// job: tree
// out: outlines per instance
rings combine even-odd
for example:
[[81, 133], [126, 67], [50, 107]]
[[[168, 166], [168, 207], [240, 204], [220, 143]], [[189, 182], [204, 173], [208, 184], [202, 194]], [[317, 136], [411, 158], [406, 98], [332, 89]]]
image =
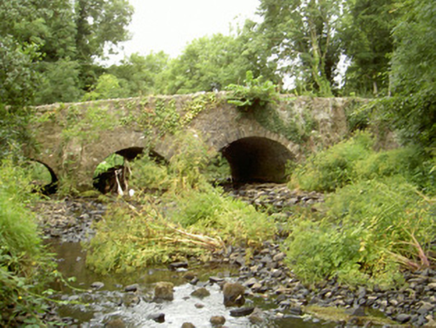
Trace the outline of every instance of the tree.
[[339, 61], [339, 49], [338, 40], [335, 33], [339, 22], [340, 9], [342, 0], [262, 0], [258, 11], [263, 20], [259, 31], [264, 34], [269, 46], [271, 58], [277, 62], [282, 68], [282, 72], [290, 74], [295, 78], [295, 83], [299, 89], [316, 92], [320, 95], [328, 96], [332, 94], [332, 86], [334, 82], [334, 73]]
[[98, 65], [94, 65], [94, 58], [103, 58], [107, 49], [111, 54], [119, 43], [128, 39], [129, 35], [127, 27], [131, 20], [133, 9], [128, 0], [76, 0], [74, 9], [76, 29], [75, 39], [77, 55], [77, 59], [81, 66], [80, 78], [82, 82], [82, 88], [88, 91], [96, 83], [98, 76], [103, 73]]
[[121, 88], [125, 90], [126, 94], [131, 97], [154, 93], [159, 83], [160, 75], [167, 67], [169, 59], [168, 55], [161, 51], [162, 52], [155, 53], [151, 52], [145, 57], [135, 53], [121, 61], [120, 65], [113, 65], [108, 69], [108, 73], [112, 74], [118, 78]]
[[[277, 79], [272, 68], [276, 66], [267, 64], [267, 59], [261, 55], [257, 56], [256, 51], [250, 43], [248, 34], [241, 33], [237, 36], [226, 36], [221, 34], [217, 34], [196, 39], [187, 45], [181, 56], [171, 61], [168, 70], [163, 73], [162, 81], [166, 82], [165, 88], [159, 89], [167, 94], [180, 93], [187, 93], [201, 91], [210, 91], [216, 89], [220, 89], [230, 84], [242, 82], [244, 79], [247, 71], [251, 70], [257, 74], [265, 72], [264, 76], [268, 78], [272, 76]], [[259, 65], [261, 63], [266, 65]]]
[[38, 48], [35, 44], [19, 44], [12, 36], [8, 35], [0, 37], [0, 104], [12, 106], [13, 109], [26, 106], [32, 103], [39, 78], [39, 74], [35, 70], [35, 62], [40, 56]]
[[78, 55], [78, 59], [84, 62], [92, 62], [92, 57], [103, 57], [106, 49], [113, 53], [115, 47], [121, 42], [125, 41], [129, 38], [129, 34], [126, 28], [130, 22], [133, 13], [133, 9], [128, 0], [75, 0], [75, 21], [77, 29], [76, 38], [76, 47]]
[[436, 12], [433, 0], [403, 0], [400, 4], [401, 15], [402, 19], [393, 31], [395, 48], [392, 59], [392, 84], [395, 97], [391, 108], [396, 125], [403, 131], [403, 136], [407, 141], [421, 144], [425, 147], [436, 148], [436, 40], [435, 36]]
[[351, 1], [347, 1], [344, 7], [344, 13], [342, 17], [342, 26], [339, 33], [342, 51], [351, 62], [346, 72], [345, 89], [356, 92], [362, 95], [371, 95], [375, 96], [381, 93], [387, 94], [389, 85], [389, 76], [388, 76], [390, 56], [393, 50], [393, 39], [391, 32], [396, 23], [397, 15], [394, 0], [355, 0]]

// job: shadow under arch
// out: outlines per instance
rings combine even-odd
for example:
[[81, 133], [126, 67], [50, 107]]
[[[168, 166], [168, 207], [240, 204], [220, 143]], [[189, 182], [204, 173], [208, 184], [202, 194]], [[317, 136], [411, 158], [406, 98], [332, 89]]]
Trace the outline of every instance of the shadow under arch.
[[[145, 148], [143, 147], [129, 147], [115, 152], [104, 159], [103, 162], [98, 165], [95, 171], [93, 181], [93, 186], [102, 193], [117, 192], [121, 188], [124, 192], [127, 187], [126, 182], [130, 174], [130, 170], [126, 164], [126, 160], [128, 162], [133, 161], [144, 154]], [[166, 163], [165, 158], [153, 150], [149, 150], [148, 153], [149, 157], [159, 163]], [[106, 168], [99, 170], [99, 166], [105, 161]], [[122, 156], [122, 160], [118, 159]]]
[[39, 183], [38, 182], [34, 182], [35, 188], [32, 190], [35, 192], [39, 192], [43, 194], [44, 195], [48, 195], [55, 194], [58, 190], [58, 182], [59, 184], [58, 178], [56, 174], [52, 168], [43, 162], [39, 160], [33, 158], [29, 158], [28, 161], [37, 163], [45, 167], [46, 168], [50, 175], [50, 182], [45, 184], [39, 185]]
[[231, 169], [232, 178], [233, 182], [239, 183], [260, 182], [266, 182], [281, 183], [286, 180], [286, 163], [295, 159], [294, 155], [282, 144], [276, 141], [263, 137], [244, 137], [229, 144], [220, 150], [222, 154], [228, 161]]

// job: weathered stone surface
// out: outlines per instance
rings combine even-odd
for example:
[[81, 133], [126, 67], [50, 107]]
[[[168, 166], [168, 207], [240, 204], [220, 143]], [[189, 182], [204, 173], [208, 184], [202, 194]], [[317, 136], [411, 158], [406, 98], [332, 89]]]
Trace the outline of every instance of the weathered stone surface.
[[126, 326], [124, 322], [120, 319], [114, 319], [107, 322], [104, 327], [107, 328], [125, 328]]
[[139, 286], [138, 284], [131, 284], [133, 285], [129, 285], [124, 288], [124, 291], [127, 292], [136, 292], [138, 290]]
[[196, 326], [191, 323], [187, 322], [186, 322], [182, 324], [181, 328], [196, 328]]
[[210, 319], [210, 321], [211, 325], [215, 327], [216, 326], [221, 326], [225, 324], [226, 320], [224, 316], [212, 316]]
[[249, 315], [253, 313], [254, 309], [254, 307], [243, 307], [245, 308], [240, 308], [234, 309], [230, 311], [230, 315], [234, 317], [240, 317]]
[[[34, 120], [29, 129], [35, 132], [36, 144], [40, 144], [39, 151], [32, 149], [25, 150], [29, 157], [37, 159], [51, 168], [57, 176], [61, 177], [70, 174], [76, 178], [76, 190], [92, 189], [92, 179], [95, 167], [111, 154], [119, 152], [124, 155], [129, 156], [127, 149], [142, 149], [147, 147], [142, 128], [138, 123], [144, 110], [153, 111], [158, 99], [162, 97], [149, 97], [145, 106], [139, 98], [108, 100], [71, 104], [58, 104], [35, 107], [35, 117], [46, 116], [51, 119]], [[279, 133], [268, 130], [268, 125], [262, 125], [249, 115], [242, 116], [235, 106], [226, 103], [225, 94], [219, 93], [215, 95], [219, 100], [196, 116], [185, 128], [190, 130], [197, 131], [199, 135], [207, 136], [206, 143], [218, 151], [236, 142], [233, 146], [238, 147], [238, 143], [243, 146], [249, 145], [259, 156], [255, 156], [256, 169], [250, 172], [251, 178], [263, 181], [266, 177], [283, 178], [283, 170], [287, 160], [301, 158], [307, 150], [323, 148], [338, 141], [349, 132], [346, 115], [346, 107], [354, 105], [355, 100], [340, 98], [320, 98], [298, 97], [291, 100], [285, 97], [272, 109], [285, 125], [295, 121], [303, 125], [307, 123], [304, 115], [309, 114], [317, 129], [316, 133], [307, 136], [305, 143], [298, 143], [285, 133], [289, 139]], [[77, 135], [66, 140], [62, 136], [62, 130], [69, 112], [73, 109], [78, 113]], [[96, 108], [104, 111], [107, 122], [98, 123], [111, 123], [113, 127], [104, 129], [104, 124], [90, 126], [85, 117], [90, 108]], [[168, 135], [158, 139], [154, 150], [168, 160], [173, 155], [172, 136]], [[174, 100], [179, 114], [183, 116], [184, 105], [200, 95], [179, 95], [164, 97], [166, 100]], [[245, 179], [243, 170], [237, 170], [238, 165], [233, 165], [235, 179]], [[129, 124], [116, 124], [124, 118], [129, 118]], [[238, 160], [230, 154], [229, 159], [237, 164]], [[279, 200], [275, 206], [285, 206]], [[260, 147], [256, 146], [258, 142], [265, 144]], [[269, 158], [274, 153], [274, 162]], [[94, 132], [90, 137], [89, 128]], [[157, 130], [149, 132], [157, 135]]]
[[223, 287], [223, 289], [224, 305], [228, 307], [235, 306], [242, 306], [245, 302], [244, 294], [245, 290], [244, 286], [243, 286], [239, 283], [225, 283]]
[[104, 287], [104, 283], [102, 282], [94, 282], [91, 284], [91, 288], [95, 289], [96, 290], [100, 289]]
[[205, 288], [203, 287], [197, 289], [191, 293], [191, 296], [196, 297], [201, 299], [206, 297], [210, 296], [210, 292]]
[[154, 292], [154, 301], [171, 301], [174, 299], [174, 295], [173, 290], [174, 286], [173, 283], [169, 282], [158, 282], [155, 287]]
[[165, 322], [165, 314], [163, 313], [155, 313], [157, 314], [153, 314], [149, 316], [148, 317], [149, 320], [152, 320], [156, 322], [161, 323]]

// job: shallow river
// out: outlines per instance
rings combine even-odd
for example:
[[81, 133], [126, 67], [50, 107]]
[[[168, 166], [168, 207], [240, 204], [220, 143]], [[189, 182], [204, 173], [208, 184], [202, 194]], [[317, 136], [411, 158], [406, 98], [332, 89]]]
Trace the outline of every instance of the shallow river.
[[[224, 307], [222, 292], [217, 284], [207, 284], [209, 276], [217, 276], [232, 280], [237, 278], [237, 269], [227, 266], [216, 268], [202, 266], [188, 269], [199, 277], [200, 281], [196, 286], [186, 283], [184, 276], [186, 272], [175, 272], [163, 267], [151, 267], [129, 274], [104, 276], [98, 275], [87, 269], [85, 265], [85, 258], [86, 254], [82, 251], [79, 243], [65, 243], [61, 244], [53, 242], [53, 250], [58, 254], [59, 264], [59, 270], [67, 277], [76, 277], [76, 281], [71, 284], [82, 291], [73, 290], [60, 286], [54, 286], [60, 293], [59, 298], [77, 303], [60, 307], [58, 314], [67, 321], [67, 327], [103, 327], [112, 320], [121, 319], [126, 327], [133, 328], [139, 327], [180, 328], [184, 322], [191, 322], [196, 328], [211, 327], [210, 320], [211, 316], [224, 316], [226, 320], [225, 327], [231, 328], [238, 327], [268, 327], [277, 328], [292, 327], [307, 328], [321, 327], [331, 328], [335, 324], [323, 322], [313, 318], [305, 318], [293, 317], [285, 313], [284, 317], [278, 318], [273, 300], [265, 300], [260, 296], [247, 298], [245, 306], [250, 307], [258, 307], [264, 311], [264, 322], [257, 325], [252, 325], [247, 317], [230, 317], [230, 308]], [[155, 282], [168, 281], [174, 283], [174, 301], [161, 303], [151, 302]], [[211, 295], [202, 299], [191, 297], [191, 293], [203, 285], [208, 289]], [[140, 287], [136, 293], [125, 292], [123, 288], [136, 283]], [[165, 314], [165, 322], [161, 323], [156, 322], [149, 317], [161, 313]], [[90, 286], [97, 282], [103, 287], [97, 289]]]

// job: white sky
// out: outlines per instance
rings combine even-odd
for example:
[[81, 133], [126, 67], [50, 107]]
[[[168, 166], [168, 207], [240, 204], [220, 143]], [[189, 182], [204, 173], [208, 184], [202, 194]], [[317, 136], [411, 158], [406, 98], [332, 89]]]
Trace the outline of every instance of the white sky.
[[189, 42], [200, 37], [217, 33], [229, 34], [230, 25], [235, 25], [235, 18], [238, 17], [237, 22], [243, 22], [247, 18], [254, 18], [256, 10], [259, 4], [259, 0], [130, 0], [135, 10], [129, 30], [132, 35], [132, 40], [123, 43], [124, 50], [120, 50], [118, 56], [113, 56], [109, 62], [113, 63], [122, 58], [136, 52], [142, 55], [146, 55], [152, 51], [157, 52], [162, 50], [174, 58], [178, 56]]

